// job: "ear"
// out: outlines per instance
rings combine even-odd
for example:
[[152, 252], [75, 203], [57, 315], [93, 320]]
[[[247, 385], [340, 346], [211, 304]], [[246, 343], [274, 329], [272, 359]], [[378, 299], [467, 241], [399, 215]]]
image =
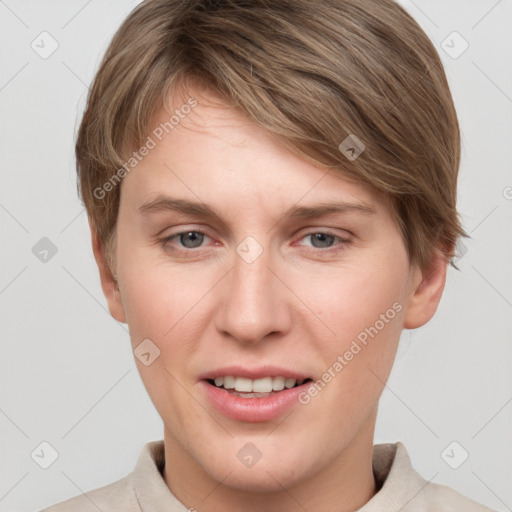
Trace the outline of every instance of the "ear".
[[102, 289], [107, 301], [109, 310], [113, 318], [122, 323], [126, 323], [126, 318], [118, 285], [107, 262], [105, 255], [105, 250], [100, 236], [93, 222], [89, 218], [89, 224], [91, 232], [91, 239], [94, 256], [99, 270]]
[[447, 268], [449, 261], [444, 252], [440, 250], [436, 250], [433, 255], [429, 264], [423, 271], [416, 265], [412, 266], [410, 277], [410, 286], [403, 327], [407, 329], [412, 329], [420, 327], [428, 322], [434, 315], [438, 307], [444, 288], [446, 280]]

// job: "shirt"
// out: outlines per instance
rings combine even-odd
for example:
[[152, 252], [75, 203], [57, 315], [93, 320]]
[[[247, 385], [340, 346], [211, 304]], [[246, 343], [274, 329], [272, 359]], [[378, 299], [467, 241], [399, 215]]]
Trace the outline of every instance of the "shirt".
[[[429, 482], [421, 477], [413, 468], [403, 443], [374, 444], [373, 461], [373, 469], [378, 491], [358, 512], [495, 512], [490, 509], [473, 501], [447, 486]], [[165, 462], [164, 451], [164, 440], [148, 442], [143, 448], [133, 471], [125, 477], [110, 484], [66, 500], [39, 512], [121, 512], [186, 512], [191, 511], [173, 495], [162, 476]]]

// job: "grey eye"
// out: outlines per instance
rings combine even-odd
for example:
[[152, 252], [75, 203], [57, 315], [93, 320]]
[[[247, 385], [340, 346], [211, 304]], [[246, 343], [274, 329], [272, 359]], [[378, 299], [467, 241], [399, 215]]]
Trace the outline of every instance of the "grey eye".
[[204, 239], [204, 234], [200, 233], [196, 231], [190, 231], [179, 234], [179, 238], [180, 242], [184, 247], [188, 248], [192, 248], [199, 247], [202, 243]]
[[[317, 248], [321, 248], [330, 247], [334, 241], [336, 237], [332, 235], [325, 233], [313, 233], [315, 234], [310, 234], [307, 236], [311, 237], [313, 247]], [[319, 242], [319, 245], [315, 245], [315, 242]]]

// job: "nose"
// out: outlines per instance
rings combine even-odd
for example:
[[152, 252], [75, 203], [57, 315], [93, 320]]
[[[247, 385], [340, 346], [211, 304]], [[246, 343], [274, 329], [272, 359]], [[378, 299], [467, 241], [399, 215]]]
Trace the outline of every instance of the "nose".
[[289, 290], [283, 282], [285, 277], [280, 275], [280, 271], [273, 261], [270, 253], [266, 249], [253, 261], [246, 258], [242, 252], [234, 254], [234, 263], [232, 269], [223, 281], [219, 306], [216, 317], [216, 327], [225, 336], [229, 336], [244, 345], [256, 344], [269, 335], [282, 336], [290, 330], [292, 323], [291, 310], [289, 302], [291, 300]]

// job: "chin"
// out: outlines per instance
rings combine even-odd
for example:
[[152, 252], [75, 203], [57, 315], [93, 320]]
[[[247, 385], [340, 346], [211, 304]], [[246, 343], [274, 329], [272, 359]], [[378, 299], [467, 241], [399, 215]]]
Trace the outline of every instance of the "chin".
[[304, 461], [284, 460], [282, 450], [268, 457], [263, 456], [260, 460], [251, 467], [246, 467], [235, 455], [226, 459], [225, 453], [214, 458], [215, 462], [213, 467], [201, 462], [206, 471], [210, 474], [210, 477], [228, 487], [242, 491], [260, 493], [283, 492], [283, 487], [288, 488], [297, 485], [308, 477], [308, 471], [303, 470], [309, 466]]
[[290, 472], [279, 470], [266, 470], [263, 467], [258, 470], [254, 468], [240, 470], [238, 467], [232, 467], [232, 473], [223, 481], [223, 485], [242, 491], [254, 493], [264, 493], [283, 492], [283, 487], [288, 488], [296, 485], [295, 479], [298, 475], [291, 477]]

